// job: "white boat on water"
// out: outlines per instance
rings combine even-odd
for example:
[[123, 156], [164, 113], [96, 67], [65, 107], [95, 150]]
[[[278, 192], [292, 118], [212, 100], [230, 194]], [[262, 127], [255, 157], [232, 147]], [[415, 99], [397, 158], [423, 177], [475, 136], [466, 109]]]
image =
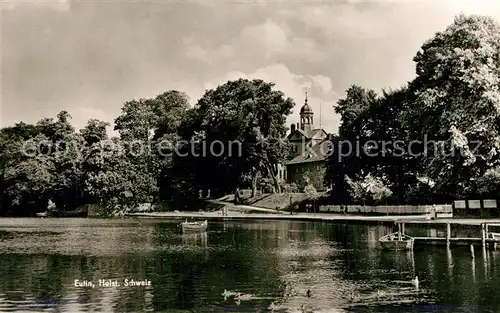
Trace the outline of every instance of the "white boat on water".
[[414, 245], [414, 240], [412, 237], [399, 232], [395, 232], [397, 233], [392, 233], [382, 237], [379, 241], [382, 249], [389, 250], [412, 250]]
[[202, 222], [195, 221], [193, 222], [189, 222], [186, 220], [187, 221], [181, 223], [180, 225], [183, 233], [203, 232], [205, 232], [207, 229], [208, 224], [207, 220], [206, 220]]

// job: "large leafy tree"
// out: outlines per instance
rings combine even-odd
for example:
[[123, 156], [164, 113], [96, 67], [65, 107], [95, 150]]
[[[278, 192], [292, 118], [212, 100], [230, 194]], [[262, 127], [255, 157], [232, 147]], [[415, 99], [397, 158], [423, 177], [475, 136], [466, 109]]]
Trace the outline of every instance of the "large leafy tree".
[[42, 119], [35, 125], [18, 124], [10, 128], [2, 129], [1, 141], [4, 148], [2, 154], [2, 177], [3, 191], [6, 195], [2, 202], [6, 205], [13, 214], [30, 214], [34, 211], [44, 210], [49, 199], [53, 199], [60, 209], [75, 208], [80, 202], [81, 170], [79, 152], [82, 145], [81, 139], [75, 132], [69, 121], [70, 117], [67, 112], [63, 111], [58, 114], [56, 119], [48, 118]]
[[[108, 123], [93, 119], [77, 134], [70, 122], [71, 116], [65, 111], [60, 112], [56, 118], [44, 118], [34, 125], [18, 124], [13, 127], [3, 128], [0, 132], [0, 198], [2, 205], [0, 209], [2, 214], [31, 214], [44, 210], [50, 198], [54, 201], [58, 209], [71, 209], [85, 203], [98, 203], [109, 208], [109, 214], [116, 208], [127, 208], [141, 202], [153, 200], [157, 195], [160, 172], [171, 167], [172, 153], [163, 147], [164, 141], [175, 139], [184, 114], [188, 108], [188, 100], [186, 95], [177, 91], [168, 91], [152, 99], [144, 99], [128, 102], [123, 106], [122, 113], [116, 120], [115, 128], [121, 137], [109, 139], [107, 133]], [[162, 177], [159, 183], [169, 184], [171, 177]]]
[[[18, 215], [29, 215], [31, 210], [35, 210], [39, 207], [43, 208], [51, 194], [54, 181], [53, 173], [55, 172], [54, 164], [48, 152], [50, 148], [49, 139], [45, 136], [40, 134], [32, 138], [29, 149], [25, 143], [21, 138], [11, 138], [10, 144], [5, 151], [7, 156], [4, 170], [2, 174], [5, 191], [5, 201], [7, 212], [3, 213]], [[37, 150], [43, 153], [36, 153]]]
[[6, 193], [6, 189], [11, 185], [6, 179], [6, 172], [11, 168], [23, 160], [23, 155], [19, 152], [23, 151], [23, 143], [24, 141], [37, 135], [38, 132], [35, 126], [23, 123], [19, 123], [14, 126], [0, 129], [0, 208], [0, 214], [5, 214], [11, 210], [13, 199]]
[[414, 59], [416, 63], [417, 77], [409, 86], [417, 98], [408, 112], [408, 119], [414, 121], [414, 137], [419, 132], [427, 136], [434, 141], [430, 146], [423, 161], [424, 173], [436, 182], [434, 190], [445, 198], [478, 194], [477, 180], [485, 174], [488, 170], [499, 166], [500, 139], [500, 25], [489, 17], [460, 15], [456, 18], [454, 23], [425, 43]]
[[95, 119], [90, 119], [85, 127], [79, 131], [84, 143], [84, 147], [81, 149], [80, 156], [82, 164], [83, 178], [82, 192], [87, 202], [92, 203], [102, 203], [103, 196], [102, 198], [94, 185], [96, 176], [108, 170], [106, 160], [106, 158], [114, 152], [114, 142], [109, 139], [107, 132], [107, 127], [109, 127], [109, 123]]
[[156, 191], [156, 177], [148, 174], [148, 169], [146, 164], [136, 163], [137, 159], [129, 159], [119, 138], [112, 138], [111, 140], [101, 143], [98, 149], [98, 153], [92, 155], [87, 162], [93, 169], [86, 172], [85, 187], [85, 191], [92, 200], [92, 202], [100, 204], [104, 210], [102, 213], [105, 215], [127, 210], [142, 202], [151, 201]]
[[248, 174], [255, 176], [261, 174], [272, 179], [276, 191], [281, 190], [277, 176], [277, 164], [285, 160], [288, 152], [288, 144], [285, 139], [287, 129], [286, 124], [286, 117], [290, 114], [294, 104], [293, 100], [287, 97], [280, 91], [274, 90], [274, 84], [258, 80], [239, 79], [234, 81], [229, 81], [215, 89], [209, 90], [203, 95], [187, 122], [191, 130], [184, 133], [183, 138], [199, 137], [199, 141], [195, 141], [190, 145], [196, 149], [203, 149], [203, 158], [190, 156], [184, 159], [204, 168], [199, 173], [198, 181], [206, 188], [217, 189], [217, 184], [224, 185], [222, 192], [230, 189], [234, 190], [237, 197], [239, 188]]
[[[417, 77], [406, 87], [377, 96], [373, 91], [354, 86], [349, 89], [345, 98], [339, 101], [336, 110], [341, 116], [342, 123], [334, 146], [336, 150], [343, 149], [348, 151], [335, 152], [329, 160], [325, 180], [335, 185], [334, 194], [346, 193], [345, 177], [349, 177], [351, 184], [360, 182], [369, 174], [387, 183], [392, 192], [392, 201], [422, 201], [423, 197], [431, 201], [448, 201], [457, 197], [491, 194], [498, 189], [496, 175], [499, 168], [498, 150], [500, 146], [499, 126], [500, 108], [500, 26], [488, 16], [457, 16], [454, 23], [425, 43], [415, 57]], [[378, 143], [376, 154], [366, 155], [373, 151], [365, 144], [369, 139]], [[358, 155], [355, 141], [362, 149]], [[355, 151], [350, 154], [348, 143]], [[387, 145], [381, 146], [384, 141]]]
[[45, 120], [40, 121], [37, 125], [39, 126], [42, 133], [49, 138], [52, 144], [51, 150], [49, 156], [53, 164], [53, 171], [52, 175], [54, 179], [50, 196], [58, 208], [63, 209], [73, 209], [80, 205], [84, 201], [81, 194], [83, 182], [82, 162], [81, 153], [85, 146], [85, 143], [82, 137], [76, 133], [74, 128], [70, 122], [71, 117], [68, 112], [62, 111], [57, 115], [57, 119], [53, 122], [49, 122]]
[[[172, 153], [171, 144], [176, 141], [178, 129], [185, 113], [189, 107], [187, 95], [178, 91], [172, 90], [159, 95], [152, 99], [143, 99], [126, 102], [122, 108], [120, 116], [115, 119], [115, 130], [119, 132], [120, 137], [108, 142], [107, 152], [104, 161], [104, 168], [92, 176], [87, 188], [91, 190], [96, 198], [122, 208], [135, 205], [142, 202], [150, 202], [158, 199], [160, 187], [167, 190], [171, 183], [168, 169], [172, 166]], [[122, 195], [121, 199], [112, 195]]]
[[332, 192], [336, 199], [335, 200], [342, 203], [349, 200], [349, 186], [347, 183], [349, 179], [356, 179], [365, 175], [373, 169], [378, 160], [377, 156], [369, 157], [365, 152], [364, 144], [367, 139], [372, 139], [379, 133], [378, 128], [380, 127], [376, 120], [376, 116], [372, 115], [379, 100], [376, 93], [372, 90], [367, 90], [359, 86], [354, 85], [347, 90], [345, 98], [339, 100], [335, 108], [335, 112], [341, 116], [341, 123], [338, 136], [331, 138], [333, 151], [330, 156], [327, 163], [327, 168], [325, 172], [325, 182], [333, 186]]

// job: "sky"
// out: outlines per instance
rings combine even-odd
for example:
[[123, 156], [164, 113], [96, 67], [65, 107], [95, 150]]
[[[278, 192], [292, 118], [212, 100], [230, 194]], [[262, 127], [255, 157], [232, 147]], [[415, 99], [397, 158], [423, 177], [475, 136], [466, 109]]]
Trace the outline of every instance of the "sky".
[[298, 113], [304, 102], [304, 93], [307, 87], [309, 103], [314, 111], [314, 125], [335, 133], [340, 119], [334, 112], [335, 103], [345, 95], [346, 88], [354, 84], [380, 92], [384, 89], [398, 88], [415, 77], [413, 58], [423, 43], [452, 23], [454, 16], [461, 13], [488, 15], [500, 22], [500, 0], [412, 1], [209, 1], [125, 1], [93, 0], [80, 1], [62, 0], [1, 0], [1, 96], [0, 111], [2, 128], [21, 121], [33, 123], [44, 117], [55, 117], [62, 109], [72, 114], [72, 123], [78, 129], [84, 127], [88, 119], [95, 118], [111, 122], [119, 115], [123, 103], [132, 99], [149, 98], [172, 89], [186, 92], [193, 106], [205, 91], [227, 81], [240, 78], [258, 78], [275, 83], [276, 87], [297, 103], [287, 123], [298, 123]]

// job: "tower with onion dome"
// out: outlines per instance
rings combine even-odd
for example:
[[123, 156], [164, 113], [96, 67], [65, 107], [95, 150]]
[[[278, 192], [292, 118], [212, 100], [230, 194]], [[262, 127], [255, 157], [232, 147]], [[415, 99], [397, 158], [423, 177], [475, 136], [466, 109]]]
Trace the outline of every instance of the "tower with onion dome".
[[308, 104], [307, 93], [306, 91], [305, 98], [305, 102], [300, 111], [300, 129], [308, 133], [315, 128], [313, 128], [313, 116], [314, 114], [310, 106]]

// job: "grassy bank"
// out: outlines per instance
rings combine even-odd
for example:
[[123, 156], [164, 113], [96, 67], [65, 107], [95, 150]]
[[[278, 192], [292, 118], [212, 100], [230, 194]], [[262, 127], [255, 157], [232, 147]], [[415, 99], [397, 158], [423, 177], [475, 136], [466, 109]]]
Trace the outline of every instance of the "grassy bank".
[[[265, 193], [252, 197], [248, 192], [244, 192], [241, 197], [243, 204], [261, 208], [276, 210], [289, 210], [293, 208], [301, 210], [305, 207], [305, 204], [312, 202], [308, 199], [308, 195], [305, 193]], [[234, 195], [230, 194], [232, 195], [227, 195], [216, 200], [222, 201], [229, 202], [234, 202]], [[326, 196], [326, 194], [319, 193], [320, 196]]]

